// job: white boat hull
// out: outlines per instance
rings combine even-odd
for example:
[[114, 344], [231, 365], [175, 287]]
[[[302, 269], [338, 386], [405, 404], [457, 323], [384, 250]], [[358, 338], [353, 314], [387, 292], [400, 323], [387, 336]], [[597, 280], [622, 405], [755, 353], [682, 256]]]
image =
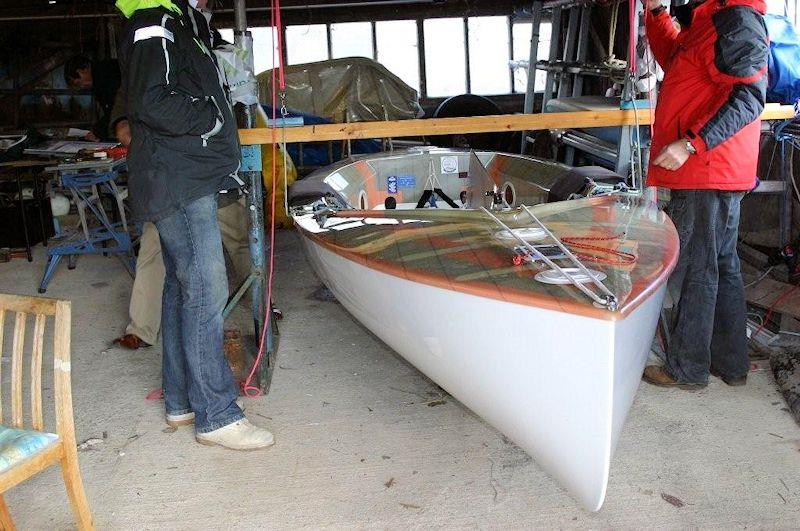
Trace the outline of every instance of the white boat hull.
[[302, 240], [315, 270], [345, 308], [378, 337], [443, 388], [531, 455], [537, 463], [563, 485], [586, 510], [599, 511], [605, 496], [611, 457], [640, 381], [663, 300], [665, 284], [626, 317], [615, 322], [491, 299], [430, 286], [378, 271], [338, 255], [304, 236]]

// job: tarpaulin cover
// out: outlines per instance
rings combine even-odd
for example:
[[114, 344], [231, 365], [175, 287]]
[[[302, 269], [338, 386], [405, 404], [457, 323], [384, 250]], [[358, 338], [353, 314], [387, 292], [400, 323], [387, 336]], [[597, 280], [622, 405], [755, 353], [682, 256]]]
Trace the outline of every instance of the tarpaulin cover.
[[[418, 102], [418, 93], [382, 65], [370, 59], [352, 57], [319, 62], [288, 66], [285, 71], [286, 87], [286, 103], [288, 107], [303, 113], [325, 118], [335, 123], [410, 119], [421, 117], [423, 112]], [[261, 103], [270, 103], [272, 91], [271, 80], [273, 71], [269, 70], [257, 75]]]
[[[343, 142], [320, 143], [316, 142], [308, 142], [304, 143], [287, 143], [287, 150], [293, 161], [301, 168], [330, 165], [344, 157]], [[381, 142], [369, 139], [362, 139], [350, 141], [350, 154], [376, 153], [382, 150]], [[287, 117], [302, 117], [304, 125], [329, 124], [331, 120], [300, 112], [290, 108], [287, 111]], [[261, 106], [269, 118], [273, 116], [272, 107], [266, 104]], [[280, 117], [280, 111], [276, 110], [276, 116]], [[280, 132], [277, 136], [280, 140]]]
[[769, 57], [769, 80], [767, 92], [767, 101], [788, 104], [793, 104], [800, 99], [800, 37], [789, 19], [785, 16], [768, 14], [765, 18], [770, 40], [771, 53]]

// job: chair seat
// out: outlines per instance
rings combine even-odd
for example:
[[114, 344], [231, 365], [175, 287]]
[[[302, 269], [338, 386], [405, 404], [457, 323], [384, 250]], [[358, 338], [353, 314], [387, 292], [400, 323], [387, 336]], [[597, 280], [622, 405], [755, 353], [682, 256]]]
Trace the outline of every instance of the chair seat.
[[58, 441], [58, 436], [50, 433], [12, 428], [6, 426], [0, 425], [0, 473], [4, 472], [19, 463], [43, 450]]

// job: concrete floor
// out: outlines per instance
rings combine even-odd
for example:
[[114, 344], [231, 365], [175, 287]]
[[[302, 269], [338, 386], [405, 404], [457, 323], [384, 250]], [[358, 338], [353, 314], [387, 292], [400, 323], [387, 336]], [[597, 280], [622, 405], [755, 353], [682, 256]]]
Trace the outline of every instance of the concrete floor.
[[[96, 449], [80, 453], [82, 473], [99, 529], [414, 528], [449, 527], [542, 528], [743, 527], [796, 528], [800, 523], [800, 429], [787, 412], [765, 363], [756, 365], [745, 388], [728, 388], [715, 378], [706, 391], [690, 392], [641, 386], [613, 461], [605, 507], [596, 515], [582, 511], [529, 457], [370, 335], [335, 302], [321, 302], [310, 296], [320, 285], [304, 258], [294, 232], [279, 233], [277, 300], [284, 313], [279, 364], [269, 396], [244, 401], [252, 421], [270, 426], [278, 443], [268, 451], [239, 453], [196, 445], [190, 429], [165, 430], [162, 402], [145, 401], [145, 395], [160, 384], [159, 346], [134, 352], [108, 348], [111, 339], [124, 330], [131, 281], [115, 258], [89, 257], [80, 259], [76, 271], [58, 270], [47, 295], [73, 300], [73, 390], [78, 440], [107, 437]], [[11, 490], [6, 497], [19, 529], [66, 529], [74, 525], [59, 473], [54, 469]], [[0, 266], [0, 292], [34, 294], [45, 263], [39, 248], [33, 265], [18, 259]]]

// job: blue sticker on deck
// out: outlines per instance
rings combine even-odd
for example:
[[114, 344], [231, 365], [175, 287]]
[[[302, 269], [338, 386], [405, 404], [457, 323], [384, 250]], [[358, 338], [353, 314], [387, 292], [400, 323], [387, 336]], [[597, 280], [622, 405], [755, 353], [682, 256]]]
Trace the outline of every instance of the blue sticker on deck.
[[397, 178], [397, 184], [398, 188], [415, 188], [416, 184], [416, 179], [414, 175], [398, 175]]
[[262, 171], [261, 146], [259, 145], [246, 145], [241, 147], [241, 161], [242, 161], [240, 170], [247, 172], [258, 172]]
[[416, 179], [414, 175], [400, 175], [396, 176], [387, 176], [387, 190], [389, 194], [397, 194], [400, 187], [401, 188], [415, 188], [416, 184]]

